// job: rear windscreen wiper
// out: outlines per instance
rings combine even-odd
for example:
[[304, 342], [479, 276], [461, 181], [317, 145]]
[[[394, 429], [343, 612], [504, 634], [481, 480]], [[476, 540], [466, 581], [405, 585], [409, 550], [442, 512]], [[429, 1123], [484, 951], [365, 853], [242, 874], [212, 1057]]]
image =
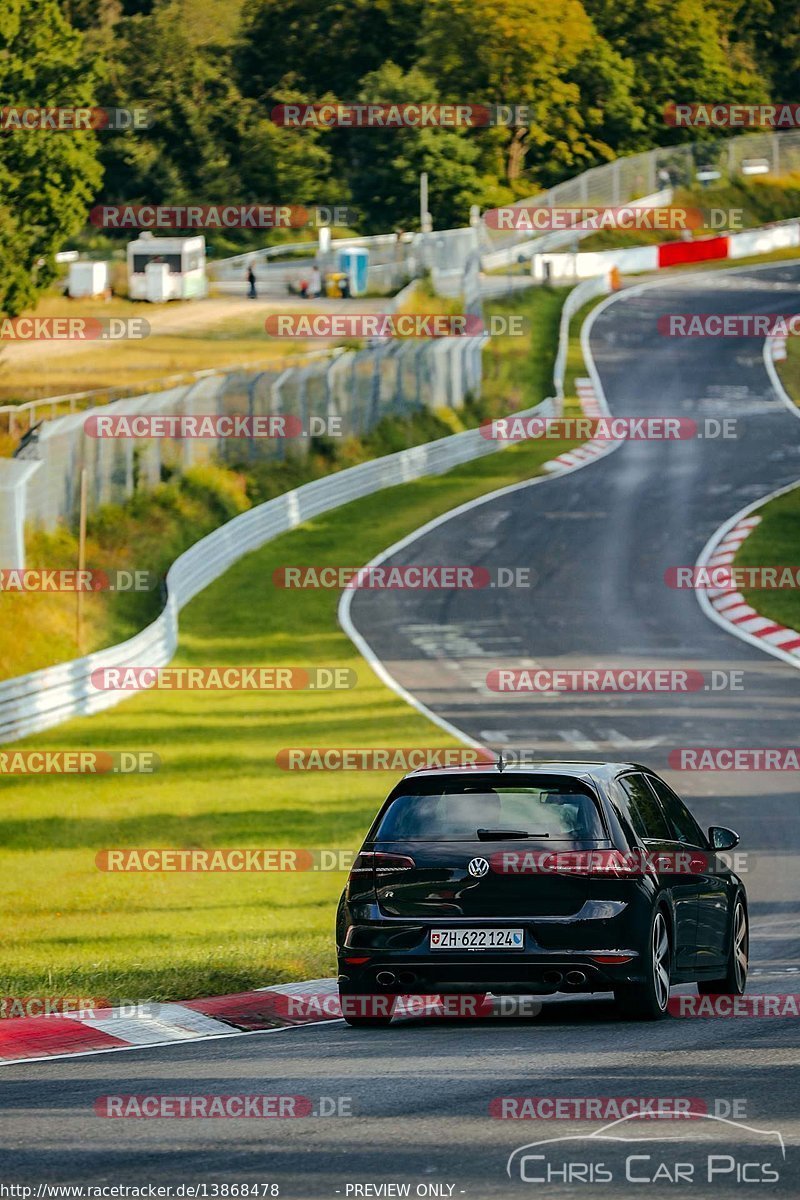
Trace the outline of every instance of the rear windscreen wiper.
[[551, 836], [547, 833], [532, 834], [525, 831], [509, 829], [495, 829], [479, 828], [477, 831], [478, 838], [483, 841], [496, 840], [509, 840], [531, 838], [545, 839]]

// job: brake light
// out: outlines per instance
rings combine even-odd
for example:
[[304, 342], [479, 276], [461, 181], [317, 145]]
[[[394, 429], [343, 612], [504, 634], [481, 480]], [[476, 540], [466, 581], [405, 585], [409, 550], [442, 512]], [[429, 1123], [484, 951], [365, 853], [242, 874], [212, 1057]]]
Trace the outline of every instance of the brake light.
[[641, 876], [646, 872], [654, 871], [652, 864], [637, 851], [626, 853], [616, 849], [570, 850], [503, 851], [491, 856], [490, 863], [491, 869], [500, 874], [520, 874], [596, 876], [620, 878]]
[[611, 876], [617, 878], [643, 876], [644, 869], [641, 857], [637, 854], [625, 854], [618, 850], [593, 852], [591, 856], [592, 860], [589, 874], [597, 876]]
[[642, 876], [646, 873], [655, 874], [655, 867], [648, 857], [638, 851], [624, 852], [617, 849], [565, 852], [563, 856], [566, 860], [564, 866], [556, 869], [597, 877], [629, 878]]
[[387, 873], [391, 873], [401, 870], [413, 869], [416, 864], [410, 856], [380, 852], [362, 852], [357, 855], [350, 872], [350, 879], [363, 879], [370, 876], [374, 877]]

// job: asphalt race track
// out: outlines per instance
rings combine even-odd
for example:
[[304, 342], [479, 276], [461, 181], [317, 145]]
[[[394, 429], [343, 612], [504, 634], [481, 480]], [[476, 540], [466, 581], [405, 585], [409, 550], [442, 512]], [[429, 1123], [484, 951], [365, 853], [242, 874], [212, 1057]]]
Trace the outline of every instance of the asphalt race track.
[[[670, 565], [691, 565], [714, 530], [743, 506], [800, 477], [800, 422], [773, 395], [762, 363], [762, 339], [668, 339], [657, 334], [656, 318], [665, 312], [791, 312], [797, 308], [800, 266], [690, 276], [615, 300], [594, 320], [590, 347], [613, 414], [737, 418], [737, 438], [629, 443], [575, 473], [516, 490], [449, 521], [400, 552], [393, 561], [533, 568], [535, 589], [357, 593], [352, 608], [353, 623], [399, 683], [437, 714], [481, 742], [549, 757], [634, 759], [652, 765], [686, 796], [703, 824], [721, 823], [739, 830], [746, 853], [752, 927], [750, 993], [798, 992], [798, 857], [800, 838], [796, 785], [790, 773], [669, 772], [668, 751], [684, 746], [789, 746], [797, 743], [798, 670], [727, 634], [703, 614], [693, 593], [667, 588], [662, 575]], [[622, 1022], [607, 999], [549, 1001], [538, 1018], [476, 1021], [400, 1021], [386, 1031], [352, 1030], [337, 1022], [323, 1026], [3, 1068], [0, 1080], [3, 1116], [0, 1151], [5, 1182], [37, 1180], [100, 1184], [275, 1183], [284, 1197], [403, 1195], [380, 1185], [410, 1185], [411, 1196], [627, 1196], [798, 1195], [797, 1023], [789, 1019], [669, 1019], [654, 1025]], [[505, 1174], [509, 1154], [527, 1142], [592, 1132], [598, 1123], [498, 1120], [489, 1115], [492, 1099], [523, 1094], [544, 1097], [698, 1097], [721, 1116], [738, 1115], [738, 1122], [669, 1122], [672, 1146], [633, 1147], [641, 1157], [631, 1175], [545, 1186]], [[491, 667], [640, 666], [742, 672], [743, 689], [690, 694], [503, 696], [484, 686]], [[94, 1103], [102, 1094], [266, 1092], [331, 1099], [353, 1114], [272, 1120], [112, 1120], [95, 1116]], [[660, 1161], [688, 1162], [698, 1160], [692, 1180], [646, 1183]], [[732, 1166], [707, 1183], [705, 1137], [719, 1165], [726, 1154]], [[779, 1182], [760, 1182], [766, 1160], [779, 1169]], [[767, 1133], [778, 1130], [787, 1144], [785, 1160]], [[625, 1138], [661, 1137], [638, 1124]], [[622, 1163], [630, 1147], [607, 1155]]]

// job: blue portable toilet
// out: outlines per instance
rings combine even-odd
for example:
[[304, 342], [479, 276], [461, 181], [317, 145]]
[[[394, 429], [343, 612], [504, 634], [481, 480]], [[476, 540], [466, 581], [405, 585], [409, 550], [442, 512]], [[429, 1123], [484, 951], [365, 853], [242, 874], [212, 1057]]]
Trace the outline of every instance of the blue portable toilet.
[[351, 296], [359, 296], [364, 295], [367, 289], [369, 262], [369, 251], [364, 248], [348, 248], [339, 252], [339, 270], [347, 274], [349, 282], [349, 288]]

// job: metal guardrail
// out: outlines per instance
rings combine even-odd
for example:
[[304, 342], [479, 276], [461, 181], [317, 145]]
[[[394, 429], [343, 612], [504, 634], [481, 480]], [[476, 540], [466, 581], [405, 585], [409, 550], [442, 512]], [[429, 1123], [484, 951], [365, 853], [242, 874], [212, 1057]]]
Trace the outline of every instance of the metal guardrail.
[[569, 346], [569, 325], [574, 315], [588, 302], [600, 296], [610, 294], [611, 288], [610, 275], [606, 273], [586, 280], [575, 287], [569, 292], [561, 311], [559, 331], [559, 344], [554, 369], [554, 381], [556, 392], [554, 400], [556, 412], [560, 412], [563, 406], [564, 394], [564, 384]]
[[[304, 485], [241, 514], [202, 539], [177, 558], [166, 575], [166, 605], [155, 621], [128, 641], [72, 661], [43, 669], [0, 683], [0, 745], [45, 730], [74, 717], [92, 715], [113, 706], [132, 693], [96, 690], [91, 683], [92, 672], [103, 667], [164, 666], [173, 658], [178, 642], [178, 614], [191, 599], [225, 572], [239, 558], [312, 517], [382, 489], [445, 471], [503, 448], [503, 442], [484, 438], [479, 429], [472, 429], [365, 463]], [[585, 302], [610, 287], [606, 278], [588, 280], [574, 289], [567, 298], [559, 332], [559, 345], [554, 378], [558, 400], [549, 398], [521, 414], [554, 415], [562, 394], [570, 318]], [[465, 291], [470, 292], [475, 282], [465, 278]]]
[[[6, 417], [6, 432], [14, 437], [18, 434], [17, 423], [20, 415], [27, 415], [27, 429], [32, 428], [39, 412], [47, 409], [51, 420], [65, 413], [59, 413], [59, 409], [64, 409], [66, 414], [73, 414], [86, 408], [142, 395], [142, 383], [135, 385], [92, 389], [81, 392], [44, 397], [23, 402], [18, 405], [0, 405], [0, 418]], [[153, 381], [160, 390], [211, 377], [243, 372], [253, 372], [282, 365], [286, 368], [331, 355], [329, 350], [319, 349], [283, 359], [274, 358], [246, 364], [241, 364], [176, 373]]]
[[[695, 187], [698, 182], [698, 171], [711, 173], [702, 183], [723, 183], [753, 173], [752, 168], [758, 163], [758, 174], [776, 175], [800, 170], [800, 130], [743, 133], [735, 137], [723, 137], [654, 148], [595, 167], [534, 196], [515, 202], [516, 206], [568, 207], [583, 206], [611, 206], [630, 203], [662, 188]], [[534, 233], [499, 232], [488, 228], [482, 225], [482, 248], [484, 256], [503, 249], [515, 249], [540, 236]], [[549, 234], [540, 248], [544, 250], [555, 248], [557, 235]]]
[[[800, 171], [800, 130], [748, 133], [735, 137], [656, 148], [595, 167], [534, 196], [516, 202], [517, 206], [599, 205], [622, 204], [648, 196], [661, 183], [670, 187], [693, 185], [700, 167], [716, 170], [723, 181], [746, 173], [747, 164], [760, 159], [769, 165], [769, 173]], [[527, 257], [534, 252], [553, 250], [575, 234], [556, 233], [543, 236], [530, 233], [502, 233], [488, 228], [483, 220], [477, 226], [407, 235], [388, 234], [334, 239], [330, 245], [333, 252], [349, 247], [369, 247], [372, 265], [379, 273], [400, 271], [405, 277], [431, 268], [443, 294], [455, 294], [469, 257], [479, 250], [485, 269], [513, 263], [517, 249]], [[242, 272], [249, 263], [262, 268], [286, 269], [291, 275], [305, 268], [291, 261], [318, 255], [317, 242], [305, 241], [278, 245], [208, 262], [209, 277], [224, 283], [238, 280], [243, 290]], [[76, 403], [92, 396], [91, 392], [30, 401], [18, 406], [0, 406], [0, 416], [6, 416], [9, 432], [17, 414], [27, 412], [29, 428], [39, 407], [67, 404], [72, 413]], [[179, 381], [177, 376], [159, 382], [159, 387]], [[133, 394], [125, 389], [111, 398]], [[199, 379], [210, 372], [198, 372], [191, 377]], [[110, 389], [103, 389], [93, 395], [110, 394]], [[453, 277], [452, 286], [448, 286], [448, 275]]]
[[[243, 513], [199, 541], [176, 560], [166, 575], [167, 603], [158, 617], [145, 629], [122, 644], [67, 662], [0, 683], [0, 744], [48, 729], [70, 718], [97, 714], [135, 693], [97, 690], [91, 683], [92, 672], [104, 667], [164, 666], [172, 659], [178, 643], [178, 614], [189, 601], [246, 554], [261, 547], [275, 537], [318, 515], [388, 487], [438, 473], [502, 449], [502, 442], [484, 438], [479, 429], [473, 429], [362, 464], [305, 485]], [[547, 400], [527, 412], [552, 413], [552, 400]]]

